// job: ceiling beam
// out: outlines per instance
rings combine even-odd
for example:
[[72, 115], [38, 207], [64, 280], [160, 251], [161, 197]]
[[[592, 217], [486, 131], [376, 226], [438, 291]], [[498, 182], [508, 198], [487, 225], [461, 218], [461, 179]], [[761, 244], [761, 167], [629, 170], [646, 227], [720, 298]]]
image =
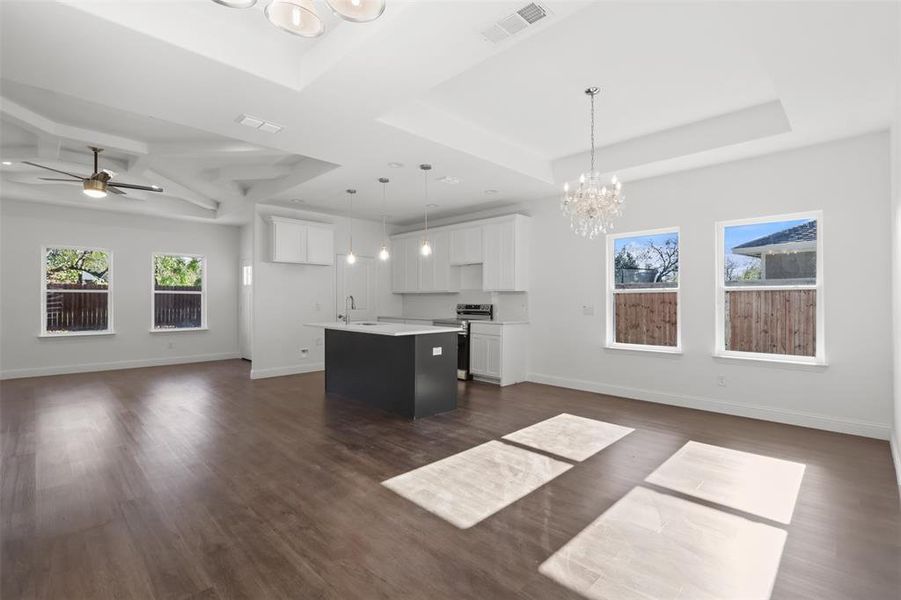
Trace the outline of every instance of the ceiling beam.
[[280, 178], [260, 182], [250, 187], [245, 194], [246, 199], [253, 201], [268, 200], [280, 194], [290, 190], [310, 180], [334, 169], [339, 166], [332, 163], [312, 159], [304, 161], [293, 167], [288, 175]]
[[42, 137], [48, 135], [64, 139], [134, 154], [148, 154], [148, 147], [145, 143], [127, 138], [106, 133], [72, 126], [56, 122], [4, 97], [0, 96], [0, 113], [12, 122]]

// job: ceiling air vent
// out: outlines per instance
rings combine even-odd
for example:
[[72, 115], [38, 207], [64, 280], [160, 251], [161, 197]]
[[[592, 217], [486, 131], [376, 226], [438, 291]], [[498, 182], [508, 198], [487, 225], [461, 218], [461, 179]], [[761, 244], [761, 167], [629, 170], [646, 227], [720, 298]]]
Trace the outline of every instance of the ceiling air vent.
[[534, 3], [530, 3], [512, 14], [500, 20], [496, 23], [481, 32], [486, 41], [496, 44], [510, 37], [519, 33], [532, 25], [548, 16], [549, 12], [545, 8], [538, 4]]

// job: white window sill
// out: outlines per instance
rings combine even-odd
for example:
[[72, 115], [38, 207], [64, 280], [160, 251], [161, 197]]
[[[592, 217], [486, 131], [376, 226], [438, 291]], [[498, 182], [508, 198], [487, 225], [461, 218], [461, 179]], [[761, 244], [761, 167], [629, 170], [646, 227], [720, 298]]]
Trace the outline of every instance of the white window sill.
[[652, 353], [670, 355], [683, 355], [681, 347], [656, 346], [635, 344], [607, 343], [604, 347], [606, 350], [610, 350], [631, 352]]
[[56, 338], [77, 337], [104, 336], [115, 335], [115, 330], [105, 330], [103, 331], [78, 331], [68, 332], [46, 333], [42, 333], [38, 334], [37, 338]]
[[173, 333], [190, 332], [194, 332], [209, 331], [208, 327], [197, 327], [195, 328], [152, 328], [148, 331], [151, 333]]
[[714, 353], [714, 358], [750, 362], [756, 362], [794, 367], [801, 367], [824, 368], [829, 365], [825, 361], [812, 358], [791, 357], [791, 356], [761, 354], [738, 352], [721, 351]]

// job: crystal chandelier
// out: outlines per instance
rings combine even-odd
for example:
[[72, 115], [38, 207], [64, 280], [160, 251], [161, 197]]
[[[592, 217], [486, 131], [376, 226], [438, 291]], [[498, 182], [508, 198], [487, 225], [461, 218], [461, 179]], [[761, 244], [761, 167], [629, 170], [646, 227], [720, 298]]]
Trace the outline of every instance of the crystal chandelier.
[[561, 209], [564, 215], [570, 218], [571, 229], [576, 233], [590, 239], [613, 229], [613, 220], [620, 215], [625, 197], [622, 191], [622, 185], [614, 174], [608, 185], [601, 182], [600, 173], [596, 171], [595, 160], [595, 96], [601, 91], [596, 87], [590, 87], [584, 91], [590, 97], [591, 127], [590, 171], [580, 175], [578, 189], [570, 190], [569, 183], [565, 183], [563, 196], [561, 202]]

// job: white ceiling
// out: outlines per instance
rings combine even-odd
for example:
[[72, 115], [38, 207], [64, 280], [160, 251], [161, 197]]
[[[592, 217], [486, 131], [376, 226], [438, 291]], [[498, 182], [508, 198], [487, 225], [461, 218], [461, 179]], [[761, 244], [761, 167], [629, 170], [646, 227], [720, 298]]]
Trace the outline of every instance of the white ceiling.
[[[125, 181], [158, 183], [166, 188], [165, 199], [138, 194], [103, 201], [102, 207], [229, 223], [245, 222], [254, 201], [275, 202], [340, 213], [345, 209], [344, 188], [358, 188], [354, 214], [375, 219], [382, 211], [379, 176], [391, 177], [387, 211], [397, 224], [419, 219], [424, 201], [420, 162], [434, 163], [433, 180], [448, 175], [461, 180], [454, 186], [433, 181], [429, 190], [440, 215], [460, 214], [537, 198], [553, 198], [563, 181], [575, 177], [588, 160], [588, 108], [583, 88], [599, 84], [598, 123], [601, 169], [616, 172], [626, 181], [889, 127], [898, 66], [899, 4], [894, 2], [713, 3], [548, 1], [551, 16], [520, 34], [494, 46], [478, 33], [527, 2], [390, 0], [384, 16], [372, 24], [341, 23], [317, 0], [328, 33], [315, 41], [296, 38], [270, 27], [259, 7], [242, 11], [224, 8], [208, 0], [3, 1], [0, 5], [0, 152], [5, 160], [28, 160], [81, 172], [91, 162], [86, 144], [103, 144]], [[3, 195], [38, 201], [85, 203], [76, 186], [38, 183], [40, 171], [18, 164], [2, 168]], [[235, 123], [242, 112], [284, 125], [278, 134], [266, 134]]]

